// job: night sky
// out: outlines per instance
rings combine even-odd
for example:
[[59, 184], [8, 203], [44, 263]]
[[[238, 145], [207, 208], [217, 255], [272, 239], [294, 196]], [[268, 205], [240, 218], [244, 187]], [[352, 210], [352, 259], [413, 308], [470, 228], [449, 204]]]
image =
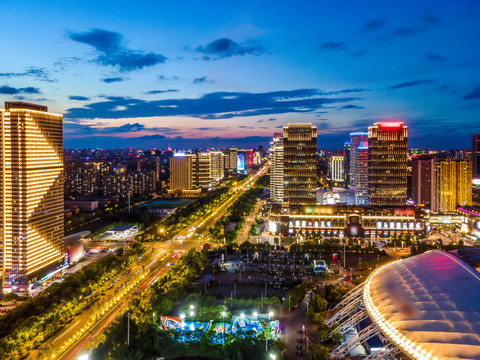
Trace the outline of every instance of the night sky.
[[16, 0], [0, 3], [2, 46], [0, 61], [0, 101], [20, 100], [48, 105], [50, 111], [64, 114], [64, 147], [95, 147], [104, 148], [141, 147], [145, 148], [247, 146], [266, 145], [275, 132], [288, 122], [313, 122], [319, 129], [318, 148], [341, 148], [350, 131], [364, 130], [375, 121], [392, 119], [404, 121], [409, 127], [409, 148], [470, 148], [472, 133], [480, 132], [480, 2], [475, 0], [447, 1], [229, 1], [67, 1], [63, 0], [37, 1]]

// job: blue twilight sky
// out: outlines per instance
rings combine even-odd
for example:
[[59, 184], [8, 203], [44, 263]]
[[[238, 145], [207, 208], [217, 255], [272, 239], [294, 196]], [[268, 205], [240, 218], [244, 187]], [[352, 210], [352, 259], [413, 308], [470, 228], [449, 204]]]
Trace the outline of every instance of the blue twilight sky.
[[319, 148], [341, 148], [350, 131], [364, 130], [375, 121], [386, 119], [403, 120], [409, 127], [409, 147], [466, 148], [471, 146], [471, 133], [480, 132], [480, 54], [478, 42], [480, 31], [480, 2], [475, 0], [445, 1], [258, 1], [111, 1], [17, 0], [0, 3], [2, 55], [0, 59], [0, 100], [23, 100], [48, 105], [50, 111], [64, 114], [65, 147], [99, 147], [103, 148], [136, 147], [255, 146], [265, 143], [288, 122], [311, 122], [319, 126]]

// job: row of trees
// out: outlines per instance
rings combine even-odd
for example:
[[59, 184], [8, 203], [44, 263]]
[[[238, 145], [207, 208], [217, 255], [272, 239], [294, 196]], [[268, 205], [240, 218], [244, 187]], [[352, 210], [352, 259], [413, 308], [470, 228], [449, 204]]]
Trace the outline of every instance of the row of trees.
[[[258, 198], [262, 193], [264, 189], [257, 187], [248, 190], [235, 201], [230, 208], [231, 209], [229, 213], [222, 216], [209, 231], [213, 238], [220, 240], [225, 237], [226, 241], [231, 242], [237, 238], [238, 234], [244, 226], [246, 217], [254, 208]], [[230, 229], [223, 235], [223, 230], [226, 226], [235, 223], [235, 226]]]
[[12, 359], [27, 353], [37, 345], [50, 337], [66, 324], [75, 316], [90, 306], [101, 296], [101, 292], [106, 286], [102, 286], [103, 283], [113, 278], [131, 261], [143, 252], [143, 247], [139, 245], [133, 245], [128, 256], [122, 259], [113, 254], [106, 256], [98, 261], [85, 266], [76, 272], [67, 276], [62, 282], [53, 284], [44, 290], [37, 296], [24, 302], [0, 318], [0, 359]]
[[351, 244], [345, 245], [341, 244], [340, 239], [336, 238], [324, 238], [322, 242], [316, 243], [310, 242], [306, 242], [299, 244], [292, 244], [290, 247], [290, 252], [302, 254], [307, 253], [319, 254], [320, 253], [324, 254], [343, 253], [344, 250], [349, 253], [366, 254], [384, 254], [384, 251], [379, 250], [376, 245], [370, 245], [366, 246]]
[[224, 200], [228, 196], [229, 190], [227, 187], [220, 187], [186, 206], [176, 210], [173, 214], [162, 220], [155, 223], [144, 230], [142, 234], [138, 235], [136, 239], [143, 240], [152, 240], [171, 237], [176, 232], [190, 223], [194, 222], [211, 210], [210, 209]]

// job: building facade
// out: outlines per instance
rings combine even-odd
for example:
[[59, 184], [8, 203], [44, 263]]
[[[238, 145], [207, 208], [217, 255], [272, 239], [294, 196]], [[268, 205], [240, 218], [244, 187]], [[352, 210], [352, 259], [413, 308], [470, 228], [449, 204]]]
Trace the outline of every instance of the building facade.
[[329, 160], [329, 168], [330, 180], [331, 180], [338, 183], [343, 183], [345, 179], [344, 178], [344, 156], [331, 156]]
[[412, 197], [415, 204], [422, 204], [429, 208], [431, 208], [433, 202], [435, 170], [435, 161], [433, 157], [425, 155], [412, 157]]
[[284, 197], [284, 154], [283, 141], [281, 137], [271, 149], [271, 157], [270, 180], [270, 199], [272, 203], [279, 204], [283, 203]]
[[357, 205], [370, 205], [370, 198], [368, 188], [368, 141], [365, 141], [359, 144], [355, 152], [355, 187], [354, 191], [355, 203]]
[[357, 183], [357, 167], [358, 157], [357, 155], [358, 147], [365, 142], [368, 142], [368, 132], [354, 132], [350, 134], [350, 158], [349, 156], [350, 162], [350, 183], [351, 187], [355, 188]]
[[17, 102], [7, 102], [1, 114], [1, 140], [0, 149], [2, 160], [0, 167], [0, 177], [2, 185], [0, 206], [1, 210], [1, 231], [0, 262], [7, 284], [24, 286], [50, 268], [55, 268], [63, 259], [64, 214], [63, 155], [63, 115], [49, 113], [46, 106]]
[[193, 189], [192, 164], [192, 157], [184, 154], [175, 154], [170, 160], [170, 191], [181, 190], [188, 190]]
[[402, 206], [406, 204], [407, 196], [407, 127], [401, 122], [379, 122], [368, 128], [368, 152], [369, 156], [368, 165], [368, 173], [369, 193], [371, 201], [371, 205], [380, 206]]
[[291, 206], [306, 205], [311, 205], [316, 203], [316, 167], [317, 161], [316, 157], [317, 141], [317, 128], [311, 124], [289, 124], [283, 128], [284, 160], [284, 198]]
[[351, 186], [351, 172], [350, 168], [351, 158], [351, 142], [352, 141], [348, 140], [344, 143], [344, 166], [343, 164], [344, 171], [344, 184], [347, 188]]
[[288, 236], [360, 237], [382, 238], [409, 234], [415, 236], [426, 235], [429, 229], [428, 215], [412, 207], [383, 208], [375, 207], [331, 206], [326, 205], [325, 206], [304, 207], [293, 210], [276, 206], [272, 208], [269, 219], [269, 230], [277, 235]]
[[472, 137], [472, 174], [473, 178], [478, 179], [480, 179], [480, 134], [473, 134]]
[[444, 159], [435, 161], [434, 186], [434, 192], [432, 202], [432, 212], [437, 213], [451, 214], [455, 213], [457, 206], [468, 206], [472, 205], [472, 165], [470, 161], [449, 159]]

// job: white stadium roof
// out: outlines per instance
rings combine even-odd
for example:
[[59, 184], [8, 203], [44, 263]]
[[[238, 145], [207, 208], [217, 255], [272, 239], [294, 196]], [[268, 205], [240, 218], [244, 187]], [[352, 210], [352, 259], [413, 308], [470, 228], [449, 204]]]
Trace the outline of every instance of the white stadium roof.
[[466, 263], [449, 253], [438, 250], [429, 252], [392, 263], [381, 267], [371, 274], [365, 284], [363, 296], [365, 307], [372, 320], [386, 337], [411, 358], [424, 360], [461, 359], [471, 359], [480, 360], [480, 274]]

